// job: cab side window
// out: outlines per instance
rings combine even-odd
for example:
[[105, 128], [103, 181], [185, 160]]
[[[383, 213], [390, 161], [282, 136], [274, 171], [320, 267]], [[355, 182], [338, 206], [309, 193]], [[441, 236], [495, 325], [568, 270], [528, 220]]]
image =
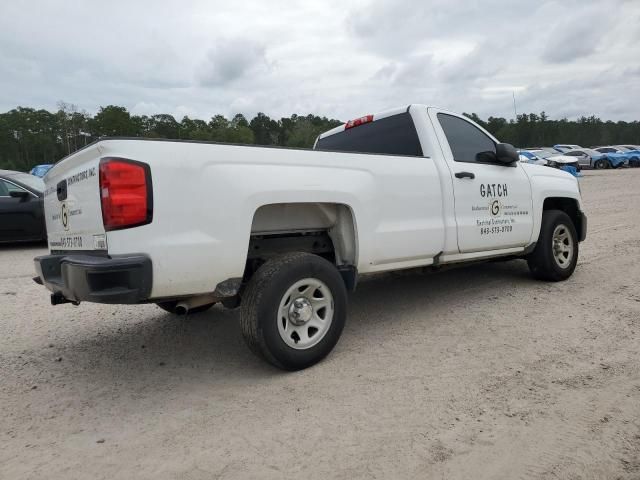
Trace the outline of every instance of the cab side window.
[[9, 192], [18, 191], [26, 191], [25, 189], [12, 183], [4, 181], [1, 182], [4, 183], [8, 193], [6, 194], [8, 195], [11, 193]]
[[7, 186], [8, 185], [4, 180], [0, 179], [0, 197], [8, 197], [9, 195], [9, 190]]
[[495, 159], [496, 147], [494, 141], [472, 124], [462, 119], [448, 114], [438, 113], [437, 116], [452, 151], [453, 157], [456, 162], [479, 163], [488, 163]]

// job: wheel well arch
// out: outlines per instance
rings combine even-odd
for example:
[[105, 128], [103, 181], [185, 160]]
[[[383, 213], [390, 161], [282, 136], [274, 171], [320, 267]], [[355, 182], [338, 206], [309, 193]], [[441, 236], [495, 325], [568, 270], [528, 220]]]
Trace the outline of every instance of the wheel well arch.
[[566, 213], [572, 221], [577, 232], [582, 231], [582, 224], [583, 218], [580, 212], [579, 205], [576, 199], [565, 197], [547, 197], [543, 203], [543, 212], [549, 210], [560, 210]]
[[265, 261], [274, 256], [293, 251], [302, 251], [316, 254], [329, 260], [337, 266], [349, 288], [354, 288], [357, 281], [357, 268], [358, 249], [356, 219], [352, 208], [344, 203], [316, 202], [284, 202], [262, 205], [255, 210], [252, 220], [245, 278], [249, 276]]

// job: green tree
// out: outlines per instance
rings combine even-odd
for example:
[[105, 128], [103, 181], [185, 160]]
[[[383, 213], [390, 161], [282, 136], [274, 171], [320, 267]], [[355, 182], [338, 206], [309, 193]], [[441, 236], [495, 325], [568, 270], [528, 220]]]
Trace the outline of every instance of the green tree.
[[279, 127], [278, 122], [271, 119], [260, 111], [251, 121], [249, 125], [253, 132], [256, 144], [263, 145], [272, 145], [277, 144], [278, 139]]
[[180, 125], [173, 116], [166, 114], [156, 114], [149, 118], [146, 124], [146, 130], [144, 134], [147, 137], [156, 138], [177, 139], [181, 138], [180, 133]]
[[136, 125], [126, 108], [112, 105], [105, 107], [100, 107], [99, 111], [94, 117], [90, 123], [91, 130], [95, 137], [112, 136], [139, 136], [141, 132], [136, 127]]
[[[310, 114], [305, 116], [294, 114], [276, 121], [261, 112], [249, 121], [243, 114], [236, 114], [230, 121], [222, 115], [215, 115], [208, 121], [185, 117], [178, 123], [173, 116], [166, 114], [132, 116], [124, 107], [113, 105], [103, 107], [92, 117], [72, 104], [59, 102], [56, 113], [19, 106], [0, 115], [0, 167], [26, 171], [38, 163], [52, 163], [103, 136], [125, 136], [201, 140], [246, 144], [274, 145], [310, 148], [319, 134], [341, 124], [340, 121]], [[540, 113], [524, 113], [511, 120], [491, 116], [485, 121], [474, 113], [464, 115], [481, 125], [499, 139], [520, 147], [547, 146], [559, 143], [575, 143], [585, 146], [616, 144], [640, 144], [640, 122], [604, 121], [595, 116], [583, 116], [573, 121], [566, 119], [551, 120], [544, 111]]]

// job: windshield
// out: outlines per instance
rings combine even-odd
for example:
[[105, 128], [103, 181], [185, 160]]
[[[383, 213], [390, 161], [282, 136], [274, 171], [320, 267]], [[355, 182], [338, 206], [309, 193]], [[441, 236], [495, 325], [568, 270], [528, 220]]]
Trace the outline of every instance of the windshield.
[[40, 193], [44, 192], [45, 186], [44, 181], [40, 178], [30, 174], [22, 173], [16, 173], [8, 176], [9, 179], [21, 183], [31, 189]]

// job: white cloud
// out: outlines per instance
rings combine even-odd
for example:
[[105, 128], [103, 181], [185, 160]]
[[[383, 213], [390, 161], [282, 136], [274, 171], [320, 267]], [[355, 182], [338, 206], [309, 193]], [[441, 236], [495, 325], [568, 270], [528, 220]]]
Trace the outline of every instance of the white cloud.
[[435, 104], [455, 110], [510, 117], [512, 113], [512, 90], [516, 90], [519, 111], [545, 111], [552, 116], [596, 114], [608, 119], [637, 119], [640, 88], [634, 59], [640, 58], [640, 2], [627, 0], [604, 0], [594, 3], [575, 0], [551, 0], [544, 2], [489, 0], [481, 2], [442, 0], [375, 0], [304, 2], [247, 0], [239, 2], [197, 0], [180, 4], [162, 0], [65, 2], [65, 0], [6, 2], [0, 8], [0, 111], [20, 105], [54, 109], [60, 99], [92, 112], [102, 105], [120, 104], [139, 114], [166, 113], [206, 118], [218, 113], [229, 116], [239, 111], [249, 116], [260, 110], [273, 117], [295, 113], [315, 113], [343, 119], [412, 102]]
[[266, 68], [265, 47], [242, 38], [218, 40], [207, 52], [206, 59], [200, 67], [198, 78], [200, 85], [211, 87], [223, 86], [250, 74], [266, 74]]

